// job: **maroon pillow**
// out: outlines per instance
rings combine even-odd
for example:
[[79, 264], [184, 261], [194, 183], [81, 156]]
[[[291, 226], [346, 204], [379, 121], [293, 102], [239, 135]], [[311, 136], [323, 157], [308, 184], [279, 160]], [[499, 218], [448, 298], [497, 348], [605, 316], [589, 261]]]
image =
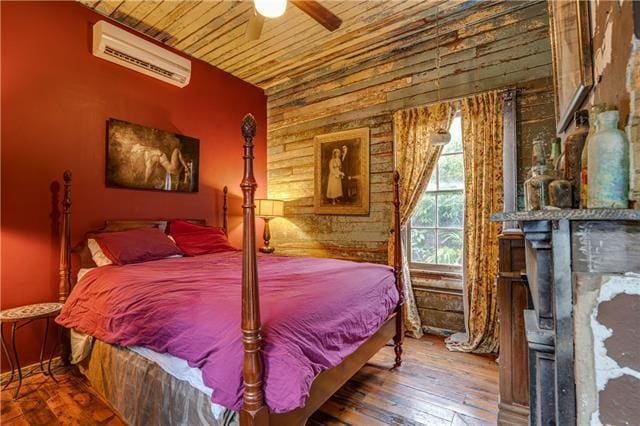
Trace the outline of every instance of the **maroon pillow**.
[[183, 254], [180, 250], [160, 229], [152, 227], [146, 227], [123, 231], [111, 232], [107, 232], [95, 234], [94, 238], [104, 253], [114, 264], [121, 265], [129, 264], [161, 259], [171, 256]]
[[169, 223], [169, 232], [176, 242], [176, 243], [183, 253], [189, 256], [195, 256], [219, 252], [236, 250], [230, 243], [223, 228], [217, 227], [211, 227], [193, 224], [183, 220], [171, 220]]

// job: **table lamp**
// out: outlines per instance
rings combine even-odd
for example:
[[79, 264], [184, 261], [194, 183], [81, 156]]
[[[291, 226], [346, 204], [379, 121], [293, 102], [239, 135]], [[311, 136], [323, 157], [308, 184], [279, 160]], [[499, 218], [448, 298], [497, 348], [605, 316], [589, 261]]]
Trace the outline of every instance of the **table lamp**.
[[270, 246], [270, 234], [269, 221], [275, 217], [280, 217], [284, 215], [284, 201], [280, 200], [266, 199], [255, 199], [256, 207], [256, 216], [262, 218], [265, 222], [263, 235], [264, 245], [263, 247], [259, 248], [260, 252], [265, 253], [272, 253], [275, 249]]

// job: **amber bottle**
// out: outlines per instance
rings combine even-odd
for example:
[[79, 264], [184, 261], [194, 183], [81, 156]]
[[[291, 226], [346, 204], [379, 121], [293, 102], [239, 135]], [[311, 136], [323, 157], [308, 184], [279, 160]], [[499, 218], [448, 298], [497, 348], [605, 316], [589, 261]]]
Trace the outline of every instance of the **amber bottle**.
[[570, 182], [572, 187], [572, 208], [580, 208], [580, 186], [581, 164], [581, 158], [587, 136], [589, 132], [589, 114], [587, 110], [581, 110], [576, 112], [574, 117], [575, 121], [575, 129], [565, 138], [564, 155], [564, 178]]

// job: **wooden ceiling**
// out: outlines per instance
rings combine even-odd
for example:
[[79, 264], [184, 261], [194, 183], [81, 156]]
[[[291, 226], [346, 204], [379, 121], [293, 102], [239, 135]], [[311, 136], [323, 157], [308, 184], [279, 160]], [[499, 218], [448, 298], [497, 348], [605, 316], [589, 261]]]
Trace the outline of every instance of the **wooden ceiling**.
[[198, 58], [268, 91], [274, 86], [291, 80], [317, 67], [348, 67], [351, 61], [361, 60], [363, 53], [404, 39], [435, 25], [437, 12], [440, 25], [455, 23], [455, 15], [474, 7], [475, 1], [416, 0], [322, 1], [324, 5], [343, 20], [342, 27], [331, 33], [292, 5], [288, 5], [285, 15], [275, 19], [267, 19], [260, 40], [248, 42], [243, 35], [253, 8], [253, 1], [102, 0], [98, 1], [80, 0], [85, 5], [104, 15], [192, 56]]

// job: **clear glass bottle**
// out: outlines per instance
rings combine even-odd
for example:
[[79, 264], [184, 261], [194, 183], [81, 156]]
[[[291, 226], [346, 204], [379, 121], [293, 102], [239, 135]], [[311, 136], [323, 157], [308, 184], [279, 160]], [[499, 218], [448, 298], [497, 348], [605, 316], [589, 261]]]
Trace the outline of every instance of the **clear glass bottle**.
[[561, 138], [556, 138], [553, 143], [552, 148], [552, 153], [550, 159], [551, 164], [553, 165], [554, 179], [549, 185], [549, 205], [558, 208], [570, 208], [572, 203], [571, 184], [569, 181], [563, 178], [564, 172], [563, 160], [564, 156], [561, 147]]
[[555, 138], [552, 143], [551, 148], [550, 162], [553, 167], [554, 171], [557, 175], [560, 175], [560, 162], [562, 159], [561, 138]]
[[598, 131], [590, 138], [588, 152], [590, 159], [588, 167], [589, 185], [588, 183], [588, 208], [627, 208], [628, 204], [630, 151], [629, 142], [624, 132], [618, 129], [619, 113], [616, 109], [599, 113], [597, 117]]
[[581, 110], [576, 112], [574, 116], [575, 126], [574, 130], [566, 137], [564, 148], [564, 171], [563, 178], [569, 181], [572, 187], [572, 208], [580, 208], [580, 186], [581, 164], [581, 158], [586, 139], [589, 132], [589, 112], [586, 110]]
[[581, 155], [581, 171], [580, 194], [580, 204], [581, 208], [587, 208], [588, 202], [588, 149], [589, 141], [597, 131], [597, 127], [596, 118], [599, 113], [604, 112], [607, 108], [607, 104], [597, 104], [590, 107], [589, 118], [590, 127]]
[[525, 203], [526, 210], [538, 210], [550, 205], [549, 192], [549, 185], [555, 178], [551, 167], [548, 163], [545, 153], [545, 144], [544, 140], [540, 138], [536, 138], [533, 143], [533, 153], [532, 155], [533, 165], [531, 169], [531, 176], [525, 182], [525, 192], [526, 196]]

